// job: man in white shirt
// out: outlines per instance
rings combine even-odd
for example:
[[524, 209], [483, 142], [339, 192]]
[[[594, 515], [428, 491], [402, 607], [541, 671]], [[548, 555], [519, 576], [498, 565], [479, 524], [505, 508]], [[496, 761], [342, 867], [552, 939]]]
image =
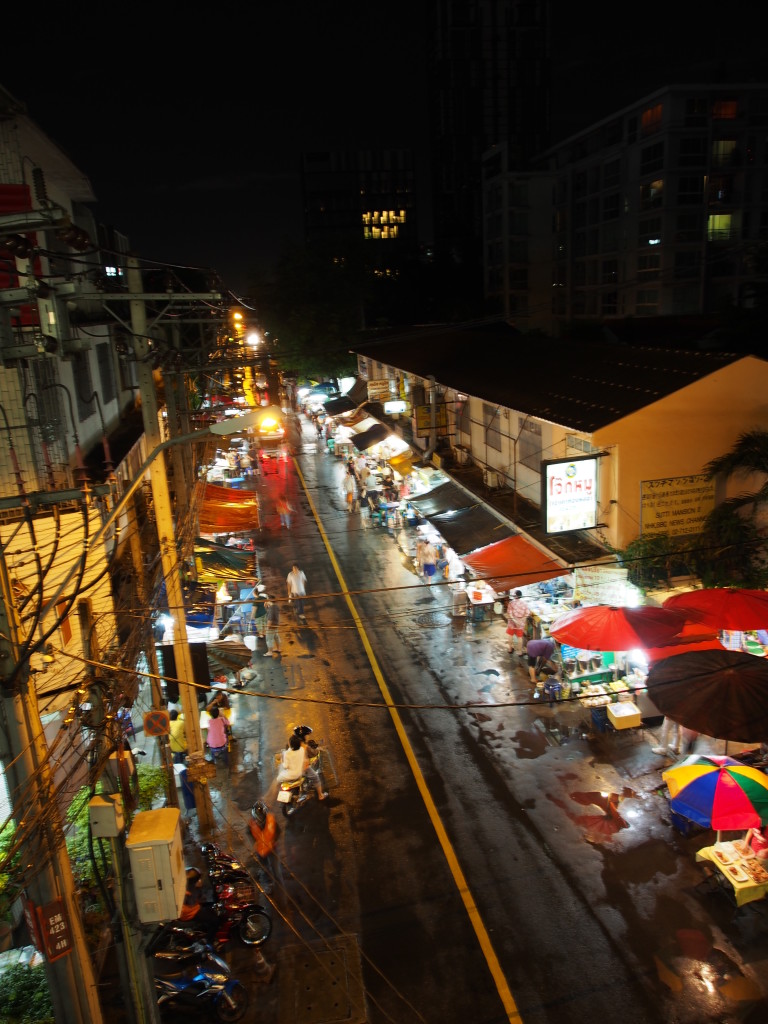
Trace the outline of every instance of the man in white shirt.
[[306, 618], [304, 615], [304, 599], [306, 596], [306, 590], [307, 578], [297, 564], [293, 564], [292, 568], [286, 578], [287, 589], [289, 598], [292, 602], [296, 612], [297, 616], [301, 622], [306, 622]]

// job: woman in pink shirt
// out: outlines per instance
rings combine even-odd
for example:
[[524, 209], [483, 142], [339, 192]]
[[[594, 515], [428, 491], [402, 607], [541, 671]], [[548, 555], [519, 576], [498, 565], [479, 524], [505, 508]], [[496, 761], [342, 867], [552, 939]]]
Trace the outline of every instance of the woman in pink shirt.
[[211, 708], [206, 740], [211, 755], [214, 762], [220, 758], [228, 768], [228, 730], [226, 720], [220, 714], [219, 707], [215, 706]]

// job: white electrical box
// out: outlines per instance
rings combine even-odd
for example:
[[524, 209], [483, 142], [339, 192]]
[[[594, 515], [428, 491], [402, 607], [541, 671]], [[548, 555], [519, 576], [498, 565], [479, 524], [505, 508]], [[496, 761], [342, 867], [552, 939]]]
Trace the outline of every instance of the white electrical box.
[[118, 836], [123, 830], [125, 822], [122, 797], [119, 793], [94, 796], [89, 802], [89, 818], [92, 836], [96, 838], [113, 838]]
[[129, 854], [134, 891], [139, 919], [144, 924], [178, 919], [182, 907], [186, 888], [186, 875], [184, 863], [180, 822], [180, 812], [178, 808], [163, 808], [136, 813], [125, 844]]

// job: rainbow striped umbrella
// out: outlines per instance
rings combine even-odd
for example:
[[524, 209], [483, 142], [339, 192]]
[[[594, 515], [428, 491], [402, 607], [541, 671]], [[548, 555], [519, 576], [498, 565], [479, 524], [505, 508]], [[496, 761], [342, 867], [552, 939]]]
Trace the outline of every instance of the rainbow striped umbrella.
[[761, 771], [726, 756], [693, 754], [661, 774], [670, 792], [670, 808], [699, 825], [721, 831], [748, 829], [768, 823], [768, 776]]

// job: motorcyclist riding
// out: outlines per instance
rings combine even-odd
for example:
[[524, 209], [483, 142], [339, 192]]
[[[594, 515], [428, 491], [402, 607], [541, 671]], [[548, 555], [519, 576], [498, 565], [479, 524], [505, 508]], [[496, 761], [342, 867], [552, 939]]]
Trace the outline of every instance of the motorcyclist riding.
[[295, 729], [289, 740], [289, 746], [282, 752], [281, 761], [281, 767], [277, 776], [277, 783], [291, 782], [305, 776], [315, 784], [318, 800], [323, 800], [327, 798], [327, 792], [323, 791], [318, 773], [310, 764], [309, 750]]

